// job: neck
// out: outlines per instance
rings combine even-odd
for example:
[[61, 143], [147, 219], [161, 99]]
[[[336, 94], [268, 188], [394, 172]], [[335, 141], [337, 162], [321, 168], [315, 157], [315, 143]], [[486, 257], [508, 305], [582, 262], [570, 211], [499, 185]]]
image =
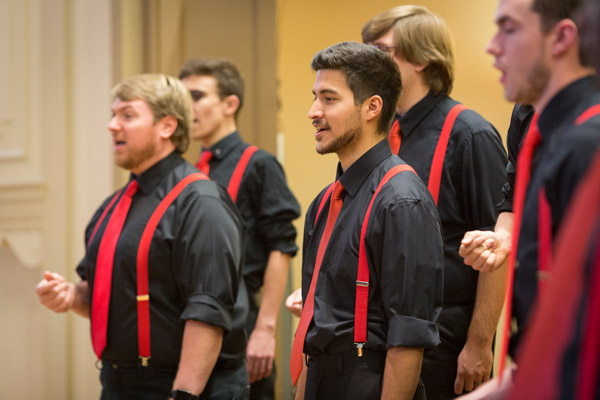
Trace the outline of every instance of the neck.
[[570, 84], [577, 80], [594, 73], [594, 69], [589, 67], [584, 67], [578, 64], [576, 66], [572, 66], [567, 65], [562, 68], [560, 66], [554, 69], [554, 70], [547, 85], [539, 99], [533, 104], [537, 112], [541, 114], [550, 101], [563, 89]]
[[237, 126], [234, 119], [226, 121], [222, 124], [212, 133], [200, 139], [203, 147], [205, 148], [209, 148], [237, 130]]
[[175, 147], [170, 140], [150, 157], [140, 164], [129, 170], [136, 175], [139, 176], [143, 173], [168, 156], [175, 150]]
[[384, 138], [378, 134], [375, 129], [369, 129], [369, 131], [365, 130], [351, 143], [349, 144], [341, 150], [337, 152], [338, 157], [343, 171], [345, 171], [363, 155], [380, 141]]
[[403, 88], [403, 90], [398, 102], [397, 106], [397, 110], [398, 114], [403, 115], [407, 113], [412, 107], [420, 101], [427, 95], [429, 91], [429, 87], [425, 85], [423, 81], [418, 79], [410, 84], [406, 84]]

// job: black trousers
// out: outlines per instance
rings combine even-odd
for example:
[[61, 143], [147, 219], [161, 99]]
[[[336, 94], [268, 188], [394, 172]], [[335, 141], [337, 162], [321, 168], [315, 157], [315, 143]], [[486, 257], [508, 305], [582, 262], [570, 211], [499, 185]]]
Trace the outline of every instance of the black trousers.
[[436, 347], [425, 352], [423, 360], [421, 376], [425, 386], [428, 400], [449, 400], [458, 397], [454, 392], [454, 384], [457, 372], [457, 359], [465, 344], [473, 310], [473, 304], [462, 306], [444, 306], [437, 322], [440, 334], [441, 343]]
[[[377, 400], [381, 398], [385, 365], [386, 352], [379, 352], [366, 350], [362, 358], [357, 356], [355, 351], [347, 352], [329, 356], [317, 357], [309, 357], [305, 393], [305, 400]], [[414, 399], [425, 400], [424, 386], [420, 381]]]
[[[102, 387], [101, 400], [165, 400], [169, 398], [172, 389], [172, 385], [176, 375], [176, 370], [153, 367], [143, 367], [135, 365], [125, 366], [119, 366], [103, 361], [100, 377]], [[237, 366], [228, 369], [224, 369], [216, 367], [213, 371], [204, 391], [200, 397], [202, 399], [220, 400], [224, 399], [245, 400], [249, 398], [249, 387], [246, 369], [243, 362], [239, 362]]]

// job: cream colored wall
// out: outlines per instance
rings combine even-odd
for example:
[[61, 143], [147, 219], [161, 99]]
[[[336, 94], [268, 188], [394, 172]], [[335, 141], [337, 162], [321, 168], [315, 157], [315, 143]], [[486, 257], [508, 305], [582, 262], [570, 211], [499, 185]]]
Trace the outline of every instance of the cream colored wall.
[[[307, 116], [312, 100], [311, 92], [315, 74], [310, 69], [310, 61], [316, 52], [332, 44], [347, 40], [361, 41], [360, 31], [364, 23], [373, 15], [386, 9], [401, 4], [396, 1], [378, 0], [368, 2], [356, 0], [306, 0], [301, 2], [285, 0], [279, 0], [278, 5], [279, 43], [278, 66], [280, 84], [279, 93], [282, 106], [279, 115], [280, 131], [285, 134], [286, 170], [292, 187], [298, 196], [304, 213], [314, 197], [324, 186], [335, 178], [336, 155], [319, 156], [315, 151], [314, 131]], [[456, 80], [452, 96], [477, 111], [493, 123], [503, 135], [507, 128], [512, 106], [503, 99], [502, 90], [498, 80], [499, 76], [492, 67], [492, 58], [484, 52], [487, 40], [491, 37], [494, 30], [493, 18], [496, 5], [496, 0], [463, 0], [458, 2], [443, 0], [424, 0], [419, 3], [442, 16], [447, 22], [454, 36], [456, 47]], [[294, 268], [294, 285], [300, 286], [300, 259], [296, 258]], [[298, 227], [302, 232], [303, 222], [298, 222]]]
[[110, 1], [88, 2], [64, 0], [0, 0], [0, 86], [0, 271], [0, 311], [3, 319], [0, 334], [0, 399], [90, 399], [99, 397], [98, 371], [94, 367], [94, 358], [90, 345], [88, 321], [71, 314], [56, 315], [40, 306], [33, 288], [48, 268], [75, 280], [74, 267], [83, 254], [82, 232], [93, 210], [112, 188], [112, 159], [106, 124], [108, 115], [111, 62], [111, 26]]

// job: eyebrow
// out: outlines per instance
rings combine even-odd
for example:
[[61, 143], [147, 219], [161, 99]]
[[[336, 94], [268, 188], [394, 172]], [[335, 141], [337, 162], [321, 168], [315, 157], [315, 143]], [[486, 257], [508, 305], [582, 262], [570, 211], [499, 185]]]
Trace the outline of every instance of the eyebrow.
[[[324, 88], [326, 89], [321, 89], [319, 92], [319, 94], [338, 94], [338, 92], [332, 89], [330, 89]], [[316, 95], [315, 91], [313, 89], [312, 93]]]
[[134, 107], [128, 104], [127, 105], [116, 107], [118, 108], [113, 108], [112, 111], [114, 113], [122, 111], [125, 111], [129, 109], [135, 112], [136, 111]]
[[495, 23], [499, 26], [509, 22], [515, 22], [515, 20], [511, 17], [507, 15], [503, 15], [496, 19]]

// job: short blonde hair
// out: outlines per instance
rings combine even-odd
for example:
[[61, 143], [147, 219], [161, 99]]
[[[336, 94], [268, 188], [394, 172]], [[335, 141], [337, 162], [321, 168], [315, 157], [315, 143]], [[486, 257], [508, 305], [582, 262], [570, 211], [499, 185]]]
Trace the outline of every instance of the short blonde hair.
[[367, 43], [375, 41], [392, 29], [394, 33], [395, 49], [396, 55], [413, 64], [425, 66], [424, 73], [425, 82], [433, 93], [449, 95], [453, 87], [454, 73], [454, 56], [451, 36], [445, 21], [422, 6], [410, 5], [404, 5], [389, 9], [375, 16], [364, 25], [362, 32], [363, 41]]
[[189, 92], [179, 79], [162, 74], [141, 74], [129, 78], [116, 85], [111, 91], [113, 99], [118, 98], [123, 101], [128, 101], [140, 99], [146, 102], [152, 111], [155, 123], [166, 116], [173, 116], [177, 121], [177, 126], [170, 139], [179, 153], [185, 152], [189, 145], [190, 139], [189, 134], [193, 121], [193, 115], [192, 100]]

